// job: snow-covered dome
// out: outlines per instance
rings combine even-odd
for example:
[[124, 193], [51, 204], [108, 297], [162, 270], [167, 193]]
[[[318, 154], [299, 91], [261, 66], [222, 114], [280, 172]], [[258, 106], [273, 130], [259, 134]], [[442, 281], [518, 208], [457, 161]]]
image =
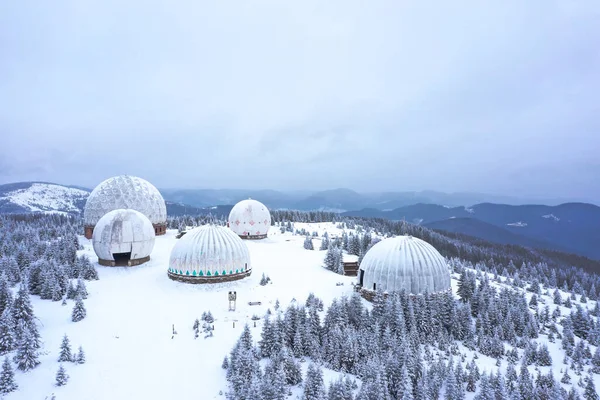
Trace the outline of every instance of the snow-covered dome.
[[155, 238], [154, 229], [149, 219], [140, 212], [130, 209], [120, 209], [107, 212], [97, 223], [93, 233], [93, 248], [99, 259], [101, 265], [115, 266], [124, 265], [137, 265], [149, 260], [154, 246]]
[[[106, 180], [101, 183], [92, 191], [87, 200], [84, 210], [84, 224], [88, 227], [93, 228], [102, 217], [110, 211], [118, 209], [132, 209], [140, 212], [146, 216], [155, 227], [165, 227], [167, 217], [165, 201], [159, 191], [150, 183], [142, 178], [126, 175], [120, 175]], [[162, 234], [166, 229], [155, 229], [157, 234]], [[89, 228], [89, 233], [86, 229], [86, 236], [90, 236], [93, 230]]]
[[386, 239], [374, 245], [365, 255], [360, 265], [359, 278], [359, 283], [365, 290], [381, 290], [389, 292], [402, 291], [403, 289], [410, 294], [434, 293], [450, 289], [450, 273], [444, 257], [430, 244], [420, 239], [410, 236], [400, 236]]
[[225, 227], [209, 224], [190, 230], [176, 243], [171, 252], [168, 274], [171, 279], [194, 283], [201, 283], [216, 282], [240, 279], [251, 274], [252, 270], [248, 248], [244, 242], [233, 232]]
[[228, 224], [232, 231], [244, 239], [261, 239], [267, 237], [268, 231], [271, 225], [271, 218], [270, 213], [266, 206], [260, 202], [252, 199], [247, 199], [239, 202], [233, 207], [229, 215]]

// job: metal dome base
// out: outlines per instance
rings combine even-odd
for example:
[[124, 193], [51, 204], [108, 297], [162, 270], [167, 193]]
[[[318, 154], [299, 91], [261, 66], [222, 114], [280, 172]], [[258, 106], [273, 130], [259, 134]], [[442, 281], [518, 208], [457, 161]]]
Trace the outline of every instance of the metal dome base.
[[268, 235], [266, 234], [262, 235], [238, 235], [241, 239], [246, 240], [259, 240], [267, 238]]
[[[378, 292], [368, 289], [366, 289], [358, 285], [357, 284], [354, 288], [356, 292], [358, 292], [366, 301], [373, 302], [377, 293]], [[447, 293], [452, 293], [452, 288], [445, 290], [433, 293], [429, 293], [430, 296], [435, 296]], [[423, 294], [409, 294], [408, 296], [412, 298], [413, 297], [421, 296]], [[384, 291], [383, 294], [384, 298], [387, 298], [390, 293]]]
[[116, 265], [116, 261], [114, 260], [110, 260], [98, 259], [98, 263], [103, 266], [116, 267], [129, 267], [133, 266], [140, 265], [150, 260], [150, 256], [149, 256], [137, 259], [132, 259], [128, 260], [127, 265]]
[[186, 283], [195, 284], [210, 284], [227, 282], [240, 280], [246, 277], [251, 275], [252, 269], [250, 269], [242, 273], [214, 276], [209, 277], [205, 276], [191, 276], [185, 275], [175, 274], [167, 270], [168, 277], [172, 280]]

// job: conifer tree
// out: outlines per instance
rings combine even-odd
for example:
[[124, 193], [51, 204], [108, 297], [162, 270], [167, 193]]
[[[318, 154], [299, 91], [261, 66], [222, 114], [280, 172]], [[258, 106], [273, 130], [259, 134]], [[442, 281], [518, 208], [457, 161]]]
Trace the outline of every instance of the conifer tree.
[[324, 267], [329, 270], [332, 271], [337, 272], [336, 269], [336, 255], [337, 249], [333, 246], [330, 245], [327, 250], [326, 255], [324, 261]]
[[84, 364], [86, 361], [86, 357], [83, 349], [82, 346], [79, 346], [78, 351], [75, 357], [74, 358], [74, 362], [76, 362], [78, 364]]
[[24, 371], [28, 371], [36, 367], [39, 363], [37, 348], [36, 346], [34, 337], [27, 328], [23, 326], [25, 322], [21, 321], [19, 323], [22, 327], [21, 337], [18, 343], [17, 350], [14, 360], [19, 370]]
[[6, 309], [10, 309], [13, 301], [13, 297], [4, 271], [0, 277], [0, 315], [2, 315]]
[[311, 237], [307, 235], [305, 238], [303, 246], [304, 246], [304, 249], [309, 250], [314, 250], [313, 242]]
[[69, 339], [65, 333], [60, 348], [60, 352], [58, 360], [60, 362], [68, 362], [73, 361], [73, 357], [72, 353]]
[[10, 308], [5, 309], [0, 318], [0, 354], [5, 354], [14, 350], [16, 346], [16, 340], [13, 332], [15, 324], [12, 315]]
[[65, 386], [69, 379], [69, 376], [64, 368], [62, 364], [60, 364], [59, 368], [56, 375], [56, 386]]
[[319, 367], [311, 363], [308, 368], [304, 384], [304, 389], [302, 399], [305, 400], [326, 400], [326, 395], [322, 371]]
[[590, 375], [586, 377], [586, 382], [583, 397], [586, 400], [599, 400], [600, 396], [597, 392], [595, 387], [594, 380], [593, 376], [590, 374]]
[[11, 363], [8, 357], [5, 357], [4, 361], [2, 365], [2, 370], [0, 374], [0, 393], [5, 394], [12, 392], [18, 389], [18, 386], [14, 378], [14, 371], [12, 367]]
[[226, 370], [227, 368], [228, 370], [229, 364], [229, 360], [227, 356], [225, 356], [223, 360], [221, 365], [222, 369]]
[[72, 321], [74, 322], [78, 322], [82, 320], [86, 317], [86, 310], [83, 301], [80, 297], [78, 297], [72, 312]]
[[88, 294], [87, 289], [85, 283], [83, 279], [79, 278], [77, 281], [77, 283], [75, 291], [75, 297], [79, 296], [83, 299], [87, 299], [88, 298]]

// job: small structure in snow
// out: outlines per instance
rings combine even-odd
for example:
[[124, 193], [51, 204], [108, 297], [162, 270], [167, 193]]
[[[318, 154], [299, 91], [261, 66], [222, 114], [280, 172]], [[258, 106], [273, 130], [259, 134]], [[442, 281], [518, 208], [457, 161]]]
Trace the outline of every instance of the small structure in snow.
[[244, 242], [233, 232], [225, 227], [209, 224], [191, 230], [176, 243], [171, 252], [168, 274], [169, 278], [188, 283], [214, 283], [241, 279], [251, 274], [252, 270], [248, 248]]
[[141, 213], [131, 209], [119, 209], [110, 212], [103, 216], [97, 223], [93, 233], [93, 247], [98, 259], [99, 264], [107, 266], [132, 266], [142, 264], [150, 259], [150, 255], [154, 247], [155, 237], [154, 229], [150, 220]]
[[390, 293], [404, 291], [408, 294], [416, 295], [426, 293], [436, 293], [450, 290], [450, 273], [444, 257], [430, 244], [420, 239], [409, 236], [399, 236], [386, 239], [374, 245], [365, 255], [361, 263], [358, 278], [358, 287], [364, 298], [371, 299], [377, 290]]
[[266, 206], [260, 202], [252, 199], [247, 199], [239, 202], [233, 207], [229, 215], [227, 225], [230, 229], [243, 239], [261, 239], [266, 238], [271, 224], [271, 218], [270, 213]]

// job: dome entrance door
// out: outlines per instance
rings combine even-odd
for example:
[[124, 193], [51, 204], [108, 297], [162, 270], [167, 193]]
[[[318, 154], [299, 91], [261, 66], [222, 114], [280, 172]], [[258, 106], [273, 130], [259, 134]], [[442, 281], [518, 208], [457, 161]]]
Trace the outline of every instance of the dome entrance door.
[[112, 254], [115, 261], [115, 266], [128, 266], [131, 259], [131, 252], [127, 252], [123, 253], [114, 253]]
[[362, 286], [363, 286], [364, 272], [365, 271], [361, 269], [359, 273], [360, 273], [359, 278], [359, 285]]

